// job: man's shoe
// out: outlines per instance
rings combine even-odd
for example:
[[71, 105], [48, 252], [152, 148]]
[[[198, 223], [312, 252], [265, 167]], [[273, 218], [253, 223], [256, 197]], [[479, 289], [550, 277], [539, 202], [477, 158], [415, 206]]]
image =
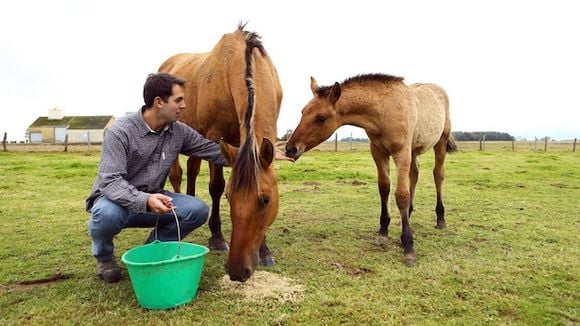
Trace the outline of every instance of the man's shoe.
[[120, 268], [115, 259], [107, 262], [103, 262], [97, 261], [97, 275], [104, 280], [108, 282], [113, 283], [120, 281], [122, 277]]

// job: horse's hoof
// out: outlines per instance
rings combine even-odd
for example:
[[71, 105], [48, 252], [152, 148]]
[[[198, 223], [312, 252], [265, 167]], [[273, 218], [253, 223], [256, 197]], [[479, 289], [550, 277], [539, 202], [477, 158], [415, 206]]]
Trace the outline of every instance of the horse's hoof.
[[404, 263], [407, 267], [411, 267], [415, 264], [416, 260], [416, 255], [413, 251], [412, 253], [408, 253], [404, 255], [404, 260], [403, 258]]
[[215, 239], [211, 239], [210, 237], [209, 242], [209, 248], [210, 250], [219, 251], [228, 251], [229, 249], [229, 247], [227, 243], [222, 239], [223, 240]]
[[275, 260], [272, 255], [267, 255], [269, 256], [261, 257], [260, 260], [260, 265], [263, 266], [268, 267], [272, 266], [276, 264]]
[[446, 228], [446, 226], [445, 222], [437, 222], [436, 228], [438, 229], [442, 229], [441, 230]]

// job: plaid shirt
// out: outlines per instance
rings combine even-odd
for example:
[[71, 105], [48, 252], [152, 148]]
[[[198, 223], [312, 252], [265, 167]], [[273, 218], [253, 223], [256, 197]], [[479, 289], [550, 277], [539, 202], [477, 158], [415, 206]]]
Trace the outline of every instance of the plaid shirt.
[[86, 209], [89, 213], [95, 201], [102, 196], [131, 210], [140, 213], [147, 211], [147, 201], [151, 193], [157, 193], [162, 192], [171, 166], [175, 161], [180, 153], [204, 159], [220, 165], [228, 165], [221, 153], [219, 145], [205, 138], [192, 128], [181, 122], [173, 122], [168, 125], [159, 133], [153, 132], [145, 122], [141, 111], [118, 119], [105, 133], [97, 178], [92, 188], [92, 192], [86, 200]]

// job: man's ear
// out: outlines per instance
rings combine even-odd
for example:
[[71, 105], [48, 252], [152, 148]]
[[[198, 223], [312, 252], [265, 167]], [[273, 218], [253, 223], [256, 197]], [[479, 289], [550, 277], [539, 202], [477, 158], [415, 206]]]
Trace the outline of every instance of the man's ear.
[[220, 147], [222, 154], [230, 166], [233, 166], [236, 160], [238, 152], [238, 148], [228, 144], [222, 139], [221, 141], [220, 139]]
[[156, 107], [162, 107], [164, 102], [162, 98], [158, 96], [159, 97], [155, 97], [153, 101], [153, 106]]
[[271, 141], [266, 138], [264, 138], [260, 147], [259, 157], [260, 159], [260, 163], [263, 170], [265, 170], [272, 164], [274, 157], [274, 146]]

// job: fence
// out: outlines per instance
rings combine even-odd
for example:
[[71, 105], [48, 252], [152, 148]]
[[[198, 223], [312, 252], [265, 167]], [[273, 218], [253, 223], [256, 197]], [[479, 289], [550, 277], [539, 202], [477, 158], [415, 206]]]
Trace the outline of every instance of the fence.
[[[483, 142], [477, 141], [457, 141], [458, 151], [470, 152], [471, 151], [488, 151], [492, 152], [503, 151], [532, 151], [575, 152], [577, 145], [577, 139], [567, 141], [541, 140], [535, 141], [487, 141]], [[343, 141], [328, 141], [322, 143], [313, 149], [323, 151], [348, 151], [369, 150], [369, 142], [353, 141], [355, 142]]]
[[[577, 139], [567, 141], [542, 140], [522, 141], [461, 141], [457, 143], [459, 151], [536, 151], [575, 152], [577, 145]], [[3, 151], [42, 152], [64, 151], [79, 152], [97, 152], [101, 150], [101, 143], [69, 144], [26, 144], [6, 143], [6, 134], [4, 134]], [[324, 142], [315, 147], [313, 150], [326, 151], [352, 151], [369, 150], [369, 141], [339, 141], [335, 140]], [[283, 151], [283, 142], [278, 148]]]

